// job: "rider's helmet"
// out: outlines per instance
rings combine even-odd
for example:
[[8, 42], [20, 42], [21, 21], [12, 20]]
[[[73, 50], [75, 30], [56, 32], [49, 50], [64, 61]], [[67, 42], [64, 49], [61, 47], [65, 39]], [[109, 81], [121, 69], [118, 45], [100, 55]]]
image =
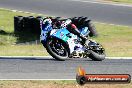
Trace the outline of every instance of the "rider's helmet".
[[68, 27], [66, 26], [72, 23], [73, 22], [69, 19], [68, 19], [64, 21], [62, 21], [61, 28], [63, 28]]

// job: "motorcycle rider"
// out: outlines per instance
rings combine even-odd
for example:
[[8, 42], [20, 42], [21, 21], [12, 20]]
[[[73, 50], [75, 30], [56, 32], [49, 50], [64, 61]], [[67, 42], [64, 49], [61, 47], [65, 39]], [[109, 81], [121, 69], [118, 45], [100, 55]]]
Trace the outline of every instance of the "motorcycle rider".
[[68, 25], [67, 28], [70, 32], [76, 35], [81, 38], [83, 43], [86, 44], [84, 43], [88, 40], [87, 37], [86, 37], [80, 33], [79, 29], [75, 26], [77, 25], [71, 23], [71, 24]]
[[47, 22], [45, 21], [50, 21], [48, 22], [52, 23], [53, 28], [57, 29], [64, 28], [66, 27], [68, 30], [70, 32], [76, 35], [82, 39], [81, 43], [82, 41], [82, 43], [87, 45], [89, 41], [88, 41], [87, 37], [81, 34], [79, 30], [76, 26], [77, 25], [73, 24], [71, 19], [61, 19], [60, 21], [60, 17], [56, 17], [54, 20], [52, 17], [48, 17], [44, 19], [43, 18], [43, 23]]
[[52, 18], [52, 20], [55, 25], [60, 28], [62, 28], [66, 27], [68, 30], [70, 32], [76, 35], [82, 39], [81, 43], [82, 42], [84, 44], [86, 44], [88, 39], [86, 38], [88, 37], [86, 37], [80, 33], [79, 29], [77, 28], [75, 24], [73, 24], [71, 19], [65, 19], [59, 20], [59, 17], [57, 17], [57, 18], [53, 20]]

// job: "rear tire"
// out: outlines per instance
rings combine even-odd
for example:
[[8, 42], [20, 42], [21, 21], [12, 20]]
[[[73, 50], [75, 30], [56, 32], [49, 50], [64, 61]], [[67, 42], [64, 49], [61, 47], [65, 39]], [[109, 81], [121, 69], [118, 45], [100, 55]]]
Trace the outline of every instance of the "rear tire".
[[91, 41], [89, 43], [89, 49], [90, 47], [89, 54], [90, 52], [89, 57], [90, 58], [95, 61], [100, 61], [104, 60], [106, 55], [105, 54], [105, 50], [102, 45], [101, 45], [98, 43]]
[[100, 61], [104, 60], [106, 55], [104, 54], [99, 54], [91, 50], [90, 53], [89, 58], [90, 58], [95, 61]]
[[[45, 47], [46, 46], [46, 49], [47, 51], [52, 57], [55, 58], [56, 60], [59, 60], [59, 61], [65, 61], [68, 58], [69, 54], [67, 48], [65, 46], [65, 44], [61, 41], [59, 39], [51, 38], [47, 40]], [[59, 46], [59, 48], [63, 48], [63, 50], [62, 49], [60, 49], [61, 50], [61, 52], [64, 52], [64, 54], [61, 54], [59, 53], [59, 51], [57, 51], [57, 49], [55, 50], [56, 47], [55, 46], [56, 41], [58, 41], [59, 43], [61, 43], [61, 46]], [[60, 55], [59, 54], [60, 54]]]

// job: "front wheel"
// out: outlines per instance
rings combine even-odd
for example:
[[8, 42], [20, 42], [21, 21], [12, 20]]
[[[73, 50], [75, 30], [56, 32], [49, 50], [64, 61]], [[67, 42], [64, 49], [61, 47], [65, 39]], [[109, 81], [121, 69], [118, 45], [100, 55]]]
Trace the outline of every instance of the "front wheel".
[[67, 59], [69, 55], [67, 48], [66, 48], [64, 43], [58, 39], [54, 38], [49, 38], [46, 43], [46, 49], [49, 54], [54, 58], [57, 60], [62, 61], [63, 61]]

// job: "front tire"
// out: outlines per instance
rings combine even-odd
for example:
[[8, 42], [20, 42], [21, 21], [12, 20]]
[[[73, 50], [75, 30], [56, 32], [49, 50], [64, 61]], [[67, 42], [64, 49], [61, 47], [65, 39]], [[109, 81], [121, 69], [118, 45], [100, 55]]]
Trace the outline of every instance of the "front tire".
[[68, 58], [69, 54], [67, 48], [65, 46], [64, 42], [61, 41], [61, 40], [54, 38], [49, 38], [46, 43], [46, 49], [47, 51], [51, 56], [57, 60], [62, 61], [64, 61]]

